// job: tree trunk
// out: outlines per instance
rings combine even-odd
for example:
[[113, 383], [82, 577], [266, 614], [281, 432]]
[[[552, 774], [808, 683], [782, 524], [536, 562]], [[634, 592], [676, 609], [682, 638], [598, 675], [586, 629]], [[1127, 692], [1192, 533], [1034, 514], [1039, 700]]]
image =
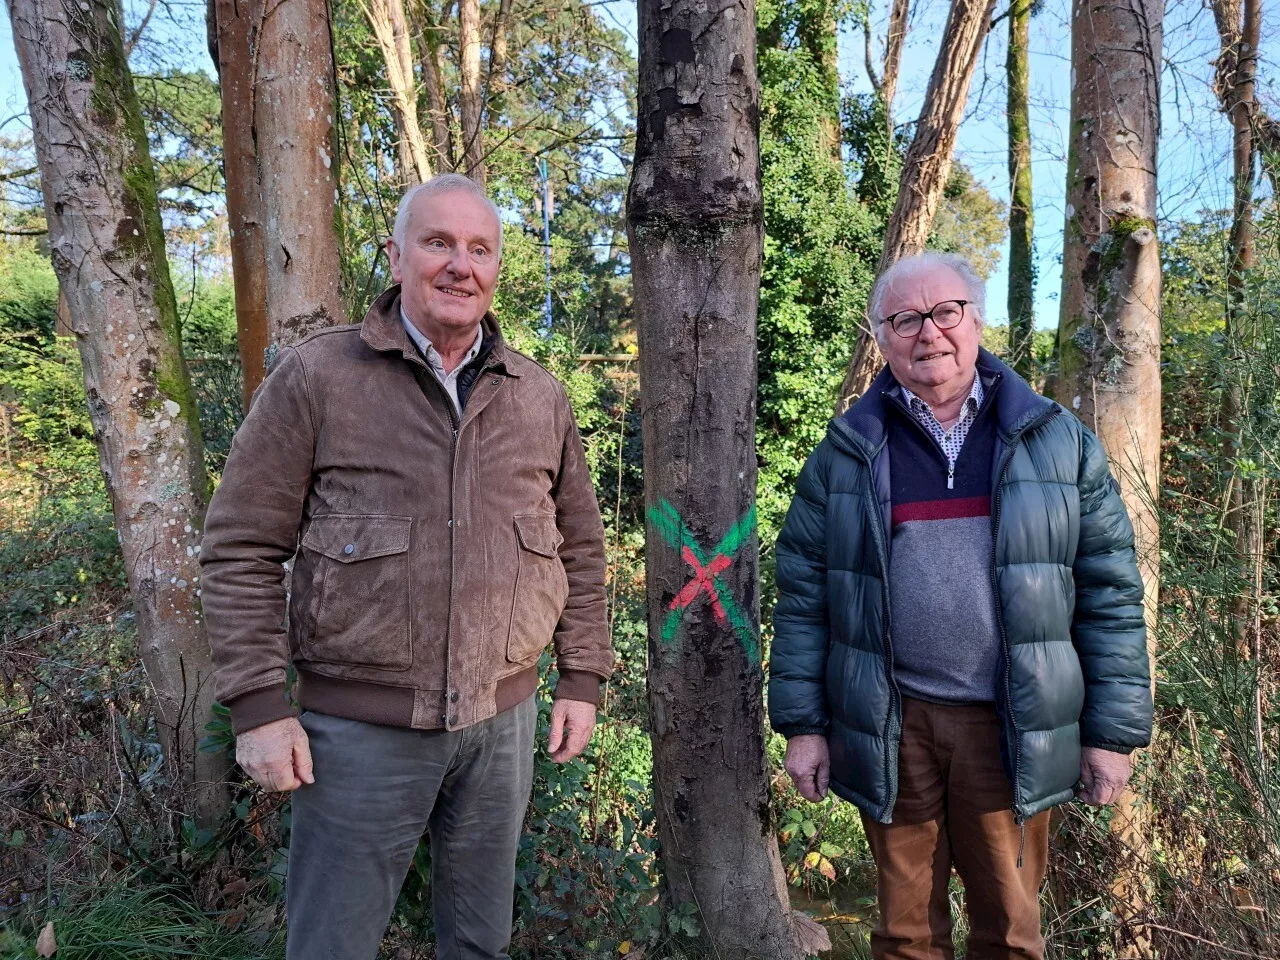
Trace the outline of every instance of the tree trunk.
[[758, 136], [760, 93], [756, 75], [756, 19], [753, 1], [721, 10], [694, 0], [641, 0], [639, 7], [639, 72], [636, 156], [627, 205], [640, 350], [645, 492], [649, 515], [646, 569], [650, 632], [649, 683], [656, 802], [666, 891], [672, 906], [692, 905], [714, 955], [724, 960], [752, 957], [800, 960], [826, 935], [791, 913], [770, 813], [763, 727], [755, 508], [756, 322], [762, 251], [762, 200]]
[[8, 8], [27, 95], [41, 177], [52, 261], [66, 300], [81, 357], [91, 417], [133, 599], [141, 658], [157, 696], [160, 733], [171, 774], [194, 791], [192, 810], [201, 824], [212, 824], [226, 808], [225, 756], [196, 750], [213, 702], [210, 655], [198, 598], [198, 546], [208, 493], [197, 408], [180, 346], [179, 322], [167, 262], [154, 173], [140, 109], [124, 56], [118, 8], [112, 0], [86, 0], [77, 4], [9, 0]]
[[[913, 139], [904, 161], [895, 209], [887, 225], [883, 250], [877, 273], [882, 273], [903, 256], [923, 251], [948, 177], [957, 133], [982, 43], [989, 29], [994, 0], [953, 0], [948, 22]], [[868, 323], [860, 330], [836, 408], [839, 414], [865, 390], [880, 367], [880, 358]]]
[[[1072, 21], [1072, 61], [1075, 80], [1072, 92], [1062, 299], [1058, 340], [1059, 367], [1055, 396], [1096, 432], [1106, 449], [1135, 529], [1138, 557], [1145, 585], [1149, 644], [1154, 648], [1159, 582], [1159, 531], [1157, 513], [1161, 430], [1160, 325], [1161, 272], [1156, 229], [1156, 158], [1160, 125], [1159, 98], [1163, 0], [1140, 0], [1128, 6], [1075, 0]], [[1146, 814], [1136, 794], [1125, 792], [1111, 828], [1128, 850], [1115, 882], [1121, 954], [1140, 956], [1150, 943], [1141, 917], [1148, 904], [1145, 875], [1150, 853], [1145, 838]]]
[[893, 129], [892, 116], [892, 107], [900, 70], [901, 57], [907, 33], [910, 0], [894, 0], [891, 7], [879, 94], [884, 104], [890, 135]]
[[223, 156], [237, 325], [237, 339], [242, 368], [243, 409], [247, 411], [252, 395], [265, 376], [265, 356], [268, 344], [265, 222], [253, 126], [253, 70], [256, 33], [263, 14], [262, 0], [215, 0], [216, 55], [221, 89], [224, 152]]
[[491, 117], [501, 107], [507, 88], [508, 33], [512, 0], [500, 0], [499, 7], [494, 21], [487, 76], [487, 90], [486, 99], [487, 109]]
[[1006, 65], [1007, 89], [1008, 159], [1011, 198], [1009, 215], [1010, 243], [1008, 294], [1009, 340], [1010, 359], [1015, 370], [1029, 380], [1033, 377], [1034, 269], [1033, 254], [1033, 203], [1029, 117], [1029, 26], [1032, 0], [1011, 0], [1009, 11], [1009, 38]]
[[[1261, 0], [1216, 0], [1212, 4], [1221, 42], [1215, 86], [1223, 110], [1231, 119], [1233, 127], [1233, 215], [1229, 246], [1225, 332], [1229, 356], [1250, 356], [1258, 337], [1247, 300], [1247, 282], [1254, 263], [1253, 195], [1257, 153], [1255, 141], [1256, 115], [1259, 111], [1255, 90], [1261, 15]], [[1250, 612], [1256, 562], [1262, 551], [1263, 523], [1258, 507], [1261, 500], [1256, 482], [1242, 477], [1236, 465], [1243, 454], [1245, 403], [1249, 390], [1249, 364], [1236, 364], [1224, 391], [1221, 419], [1224, 438], [1224, 455], [1230, 467], [1227, 523], [1235, 535], [1235, 554], [1242, 583], [1233, 611], [1232, 638], [1226, 653], [1230, 656], [1249, 656], [1253, 630]]]
[[347, 320], [340, 292], [339, 229], [334, 70], [328, 4], [323, 0], [278, 0], [261, 22], [258, 37], [254, 127], [266, 221], [265, 239], [267, 272], [268, 367], [279, 349], [321, 329]]
[[824, 147], [837, 163], [843, 163], [840, 109], [840, 83], [837, 41], [838, 25], [834, 0], [818, 0], [818, 2], [802, 6], [796, 28], [797, 40], [809, 55], [822, 80], [823, 100], [820, 121], [820, 133]]
[[419, 31], [421, 35], [421, 61], [434, 149], [436, 159], [435, 168], [444, 171], [453, 171], [456, 167], [451, 132], [449, 107], [445, 91], [443, 53], [439, 27], [430, 5], [431, 0], [417, 0], [416, 11], [419, 18]]
[[400, 178], [406, 185], [425, 181], [432, 176], [432, 168], [418, 117], [417, 92], [407, 19], [403, 0], [362, 0], [361, 6], [372, 28], [382, 54], [392, 98], [392, 111], [397, 130]]
[[462, 157], [464, 172], [471, 178], [483, 183], [485, 179], [483, 129], [483, 94], [480, 81], [480, 11], [479, 0], [459, 0], [459, 69], [460, 83], [459, 98], [463, 147]]

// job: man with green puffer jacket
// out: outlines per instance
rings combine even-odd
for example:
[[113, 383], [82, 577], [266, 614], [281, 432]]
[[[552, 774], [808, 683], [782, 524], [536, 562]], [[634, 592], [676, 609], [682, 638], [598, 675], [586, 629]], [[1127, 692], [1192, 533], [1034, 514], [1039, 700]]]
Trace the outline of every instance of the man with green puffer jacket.
[[817, 801], [830, 789], [859, 807], [878, 873], [880, 920], [871, 940], [876, 959], [931, 960], [953, 957], [948, 885], [953, 865], [966, 886], [970, 960], [1044, 957], [1037, 896], [1048, 858], [1048, 809], [1074, 797], [1099, 806], [1117, 800], [1130, 775], [1129, 753], [1149, 744], [1152, 710], [1141, 579], [1135, 557], [1133, 530], [1099, 440], [1068, 411], [1044, 397], [979, 345], [985, 298], [982, 281], [963, 258], [930, 252], [900, 261], [877, 280], [868, 309], [887, 366], [862, 398], [834, 422], [803, 470], [777, 546], [778, 598], [769, 687], [770, 722], [788, 741], [786, 768], [804, 797]]

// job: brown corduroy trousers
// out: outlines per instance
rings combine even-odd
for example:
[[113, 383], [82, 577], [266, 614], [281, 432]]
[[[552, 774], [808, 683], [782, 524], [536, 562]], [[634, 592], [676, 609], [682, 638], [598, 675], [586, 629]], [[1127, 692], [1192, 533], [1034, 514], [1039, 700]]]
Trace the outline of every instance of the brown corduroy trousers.
[[1049, 814], [1045, 812], [1025, 822], [1025, 839], [1012, 814], [1012, 787], [1001, 761], [999, 721], [992, 704], [947, 706], [904, 697], [902, 738], [899, 754], [899, 788], [891, 825], [878, 824], [863, 814], [864, 827], [877, 868], [877, 889], [880, 919], [871, 939], [875, 960], [952, 960], [954, 953], [948, 887], [953, 866], [964, 884], [969, 923], [967, 960], [1043, 960], [1038, 894], [1047, 865]]

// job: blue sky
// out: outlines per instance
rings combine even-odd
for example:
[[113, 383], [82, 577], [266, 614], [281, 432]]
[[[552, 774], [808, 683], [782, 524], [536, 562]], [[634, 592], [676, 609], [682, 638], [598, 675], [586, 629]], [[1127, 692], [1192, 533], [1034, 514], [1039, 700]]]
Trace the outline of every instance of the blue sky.
[[[1210, 84], [1217, 43], [1212, 17], [1199, 0], [1168, 0], [1165, 25], [1164, 111], [1159, 165], [1160, 217], [1164, 222], [1193, 218], [1202, 210], [1230, 206], [1230, 126], [1216, 108]], [[1070, 84], [1070, 0], [1045, 0], [1031, 27], [1031, 105], [1037, 270], [1036, 322], [1041, 328], [1057, 325]], [[1001, 22], [987, 42], [959, 137], [956, 154], [999, 199], [1008, 198], [1003, 72], [1006, 29]], [[949, 6], [943, 0], [915, 0], [895, 108], [897, 119], [914, 119], [919, 111]], [[202, 2], [178, 1], [158, 8], [150, 30], [157, 42], [153, 47], [172, 64], [213, 70], [204, 43]], [[13, 134], [15, 124], [24, 123], [25, 99], [6, 11], [0, 6], [0, 123], [9, 122], [0, 133]], [[841, 35], [840, 68], [845, 87], [856, 92], [870, 90], [864, 66], [862, 29], [849, 27]], [[1280, 75], [1272, 56], [1275, 16], [1264, 19], [1260, 95], [1271, 103], [1276, 90], [1269, 79]], [[633, 0], [607, 0], [597, 8], [635, 42], [635, 8]], [[1007, 274], [1003, 260], [990, 282], [988, 305], [991, 324], [1004, 323]], [[872, 24], [878, 54], [883, 41], [889, 0], [874, 0]]]

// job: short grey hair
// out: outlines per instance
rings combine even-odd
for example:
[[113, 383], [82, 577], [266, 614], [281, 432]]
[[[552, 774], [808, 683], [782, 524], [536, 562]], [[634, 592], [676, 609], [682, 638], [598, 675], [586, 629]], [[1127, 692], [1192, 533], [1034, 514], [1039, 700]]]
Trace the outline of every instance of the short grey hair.
[[899, 259], [876, 279], [868, 303], [868, 315], [877, 341], [883, 340], [883, 301], [897, 282], [931, 269], [944, 268], [951, 270], [965, 283], [968, 293], [966, 298], [979, 328], [984, 323], [986, 297], [985, 282], [970, 262], [963, 257], [956, 254], [933, 251], [927, 251]]
[[415, 185], [406, 190], [399, 203], [391, 237], [398, 247], [403, 249], [405, 236], [411, 216], [411, 208], [414, 201], [421, 196], [432, 196], [452, 192], [466, 192], [483, 201], [493, 214], [499, 226], [497, 255], [501, 256], [502, 238], [502, 220], [496, 204], [489, 198], [480, 184], [465, 175], [451, 172], [439, 174], [424, 182]]

